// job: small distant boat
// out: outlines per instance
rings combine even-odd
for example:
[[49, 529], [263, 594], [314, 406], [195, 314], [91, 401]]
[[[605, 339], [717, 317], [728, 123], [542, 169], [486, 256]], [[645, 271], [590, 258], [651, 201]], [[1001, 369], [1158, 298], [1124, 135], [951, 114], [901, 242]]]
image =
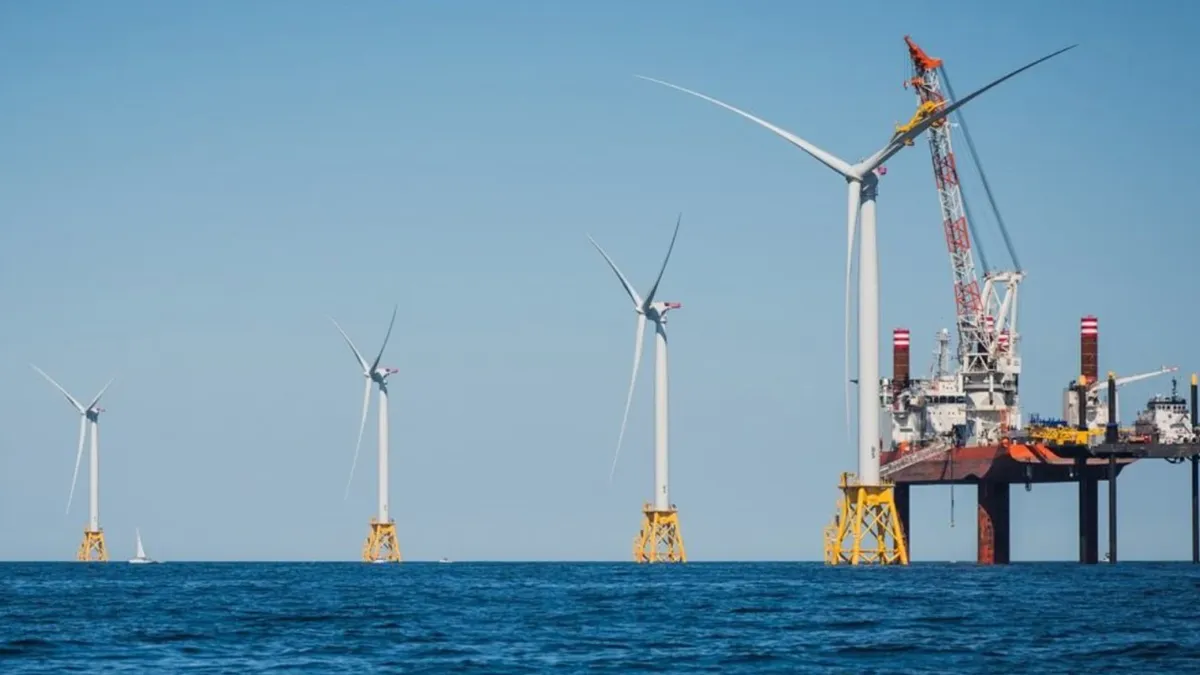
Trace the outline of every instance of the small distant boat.
[[439, 563], [448, 563], [453, 562], [449, 559], [444, 557], [438, 560]]
[[135, 528], [136, 540], [136, 556], [128, 561], [130, 564], [146, 564], [159, 562], [146, 557], [139, 529]]

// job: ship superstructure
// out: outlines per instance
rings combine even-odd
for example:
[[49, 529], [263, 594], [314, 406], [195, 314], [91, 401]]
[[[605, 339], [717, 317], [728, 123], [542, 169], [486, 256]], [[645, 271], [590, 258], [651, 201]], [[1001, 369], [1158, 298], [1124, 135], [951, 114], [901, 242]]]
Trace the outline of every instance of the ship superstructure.
[[[1085, 396], [1086, 406], [1086, 422], [1089, 436], [1095, 439], [1103, 435], [1108, 419], [1107, 389], [1105, 380], [1084, 375], [1088, 382]], [[1079, 421], [1077, 383], [1071, 382], [1063, 389], [1063, 419], [1070, 421], [1072, 425], [1077, 425]], [[1176, 371], [1177, 367], [1163, 366], [1156, 370], [1115, 379], [1116, 386], [1121, 387], [1127, 384]], [[1096, 349], [1096, 338], [1089, 340], [1084, 333], [1081, 337], [1084, 366], [1088, 364], [1087, 351]], [[1092, 329], [1094, 337], [1098, 333], [1096, 317], [1089, 316], [1082, 319], [1083, 330]], [[1118, 390], [1116, 405], [1116, 417], [1120, 420], [1120, 395]]]
[[893, 331], [893, 370], [895, 377], [890, 381], [884, 379], [883, 404], [891, 419], [891, 443], [885, 448], [885, 452], [926, 446], [938, 440], [949, 442], [961, 435], [966, 423], [965, 402], [961, 376], [947, 368], [949, 357], [949, 333], [944, 329], [937, 334], [938, 346], [934, 353], [934, 361], [927, 378], [908, 378], [910, 334], [908, 330], [901, 328]]
[[1172, 390], [1170, 395], [1156, 395], [1149, 399], [1146, 409], [1139, 413], [1134, 424], [1134, 434], [1148, 438], [1149, 442], [1168, 445], [1198, 442], [1197, 435], [1192, 427], [1188, 403], [1184, 397], [1178, 395], [1176, 379], [1172, 379]]
[[[935, 447], [993, 447], [1026, 435], [1020, 402], [1021, 338], [1018, 328], [1018, 297], [1024, 273], [960, 110], [951, 122], [929, 128], [929, 145], [951, 268], [956, 309], [957, 347], [951, 351], [949, 330], [938, 332], [934, 363], [928, 378], [909, 378], [909, 330], [902, 328], [894, 332], [893, 379], [883, 380], [880, 403], [890, 418], [890, 439], [885, 437], [882, 474], [886, 476], [898, 470], [897, 460], [907, 452]], [[1010, 267], [1002, 270], [989, 265], [963, 190], [951, 141], [951, 128], [960, 128], [1006, 250]], [[1108, 417], [1103, 383], [1098, 376], [1098, 319], [1089, 315], [1080, 319], [1081, 357], [1080, 369], [1087, 387], [1086, 410], [1089, 435], [1101, 436]], [[913, 73], [905, 86], [913, 86], [921, 106], [936, 109], [955, 98], [941, 59], [932, 58], [906, 36]], [[1076, 425], [1078, 401], [1073, 380], [1063, 391], [1063, 418]], [[1166, 368], [1117, 380], [1117, 386], [1174, 370]], [[976, 273], [976, 257], [983, 272], [981, 284]]]

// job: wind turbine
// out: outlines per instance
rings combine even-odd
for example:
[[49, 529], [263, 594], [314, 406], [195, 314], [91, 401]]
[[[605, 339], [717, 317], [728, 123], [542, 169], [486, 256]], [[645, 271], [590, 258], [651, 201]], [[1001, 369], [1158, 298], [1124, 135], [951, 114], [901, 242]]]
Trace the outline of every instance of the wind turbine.
[[850, 272], [856, 223], [860, 213], [862, 220], [858, 264], [858, 440], [858, 481], [859, 485], [876, 486], [880, 484], [879, 444], [881, 440], [877, 413], [880, 399], [878, 306], [879, 298], [876, 232], [876, 204], [878, 175], [884, 174], [883, 163], [909, 145], [924, 131], [970, 101], [999, 84], [1032, 67], [1077, 46], [1072, 45], [1038, 59], [995, 80], [957, 101], [923, 106], [909, 123], [898, 128], [885, 145], [866, 159], [852, 164], [829, 153], [788, 131], [733, 106], [706, 95], [665, 81], [643, 76], [637, 77], [669, 87], [702, 99], [733, 112], [775, 133], [843, 177], [848, 185], [848, 196], [845, 319], [845, 366], [847, 426], [849, 422], [849, 337]]
[[399, 547], [394, 524], [388, 513], [388, 398], [387, 377], [398, 372], [396, 368], [380, 366], [380, 362], [393, 328], [398, 308], [394, 309], [384, 341], [375, 359], [369, 365], [346, 333], [334, 319], [330, 319], [352, 351], [365, 379], [360, 425], [350, 474], [344, 495], [346, 500], [352, 482], [369, 406], [372, 384], [377, 385], [379, 397], [378, 426], [378, 517], [371, 521], [371, 530], [363, 550], [363, 560], [369, 562], [400, 562]]
[[90, 497], [88, 526], [85, 530], [84, 539], [77, 553], [77, 559], [81, 561], [97, 560], [106, 562], [108, 558], [103, 533], [99, 525], [99, 480], [98, 467], [99, 459], [98, 422], [100, 414], [105, 411], [97, 405], [114, 379], [110, 379], [88, 405], [84, 406], [58, 383], [36, 365], [31, 364], [32, 368], [57, 389], [80, 415], [80, 425], [76, 459], [66, 511], [69, 515], [72, 502], [85, 440], [90, 428]]
[[643, 528], [635, 542], [635, 562], [685, 562], [686, 558], [676, 512], [669, 499], [668, 478], [668, 342], [665, 329], [666, 315], [670, 310], [680, 308], [682, 303], [656, 301], [656, 295], [676, 240], [681, 222], [680, 214], [666, 255], [655, 282], [644, 298], [636, 291], [611, 258], [589, 234], [589, 240], [605, 260], [620, 282], [633, 304], [633, 309], [637, 317], [633, 367], [616, 450], [610, 474], [611, 483], [622, 444], [641, 359], [647, 319], [655, 325], [655, 488], [653, 506], [647, 504], [644, 510]]

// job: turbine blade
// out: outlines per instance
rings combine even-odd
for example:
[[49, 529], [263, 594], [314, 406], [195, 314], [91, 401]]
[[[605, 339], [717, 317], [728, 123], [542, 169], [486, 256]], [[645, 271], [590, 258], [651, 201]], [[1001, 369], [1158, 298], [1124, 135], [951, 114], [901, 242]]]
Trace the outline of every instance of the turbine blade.
[[646, 320], [644, 314], [637, 314], [636, 340], [633, 366], [630, 383], [625, 404], [617, 446], [610, 472], [610, 484], [615, 474], [615, 469], [622, 444], [639, 368], [643, 349]]
[[848, 207], [845, 291], [844, 338], [844, 376], [845, 418], [847, 436], [851, 437], [850, 377], [850, 348], [851, 286], [851, 269], [857, 221], [861, 198], [861, 184], [856, 181], [850, 181], [848, 191]]
[[114, 377], [109, 380], [100, 391], [94, 398], [88, 406], [89, 410], [97, 405], [99, 401], [102, 397], [106, 391], [116, 378]]
[[77, 452], [73, 475], [66, 512], [69, 514], [70, 509], [73, 499], [73, 494], [77, 480], [84, 445], [88, 419], [86, 416], [81, 416], [80, 431], [78, 441]]
[[1075, 44], [1058, 50], [1029, 63], [999, 78], [971, 93], [962, 99], [953, 102], [925, 120], [921, 122], [908, 132], [908, 138], [914, 138], [935, 122], [945, 117], [978, 96], [1001, 83], [1039, 64], [1078, 46]]
[[644, 301], [644, 309], [653, 302], [660, 283], [664, 273], [676, 240], [681, 223], [681, 212], [677, 218], [677, 223], [666, 255], [658, 276]]
[[364, 373], [369, 373], [368, 366], [358, 350], [345, 332], [336, 321], [330, 316], [330, 320], [340, 333], [353, 352], [355, 357]]
[[394, 308], [394, 309], [384, 341], [371, 367], [370, 372], [374, 372], [378, 366], [388, 342], [394, 325], [398, 309], [398, 304]]
[[642, 308], [643, 304], [642, 298], [640, 296], [622, 273], [610, 257], [589, 234], [588, 239], [604, 258], [619, 280], [636, 307]]
[[1001, 83], [1039, 64], [1078, 46], [1075, 44], [1058, 50], [1029, 63], [995, 80], [960, 99], [942, 107], [933, 114], [919, 122], [906, 132], [895, 136], [886, 147], [864, 163], [868, 170], [873, 170], [904, 147], [906, 143], [910, 142], [935, 123], [944, 118], [973, 99]]
[[657, 79], [636, 74], [638, 78], [663, 85], [705, 100], [741, 116], [769, 130], [788, 141], [842, 176], [849, 178], [855, 176], [851, 165], [790, 132], [738, 108], [701, 93]]
[[56, 381], [34, 364], [31, 364], [31, 367], [40, 374], [59, 391], [64, 395], [67, 399], [76, 409], [81, 415], [87, 410], [60, 385]]
[[347, 482], [344, 494], [344, 501], [348, 498], [349, 489], [352, 482], [355, 470], [368, 410], [371, 390], [372, 380], [368, 377], [365, 384], [362, 409], [359, 430], [352, 462], [351, 472]]

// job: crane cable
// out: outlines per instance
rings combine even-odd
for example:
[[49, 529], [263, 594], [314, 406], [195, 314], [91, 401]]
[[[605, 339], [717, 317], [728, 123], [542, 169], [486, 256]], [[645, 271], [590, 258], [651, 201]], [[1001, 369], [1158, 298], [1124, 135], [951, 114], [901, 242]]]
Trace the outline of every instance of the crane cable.
[[978, 257], [985, 277], [992, 271], [985, 252], [982, 239], [979, 235], [976, 226], [976, 222], [969, 206], [970, 202], [966, 197], [965, 191], [960, 180], [959, 187], [960, 194], [962, 195], [962, 206], [966, 217], [971, 239], [971, 246], [978, 253]]
[[[1007, 228], [998, 207], [977, 153], [964, 116], [961, 109], [954, 112], [962, 129], [973, 162], [979, 174], [990, 205], [997, 222], [1010, 257], [1017, 272], [1021, 272], [1021, 266]], [[944, 66], [939, 66], [938, 70], [950, 96], [951, 100], [957, 100]], [[973, 223], [968, 210], [967, 212], [969, 224]], [[964, 209], [967, 201], [964, 194]], [[982, 262], [983, 255], [982, 249], [980, 253]], [[984, 261], [985, 272], [988, 266]]]

